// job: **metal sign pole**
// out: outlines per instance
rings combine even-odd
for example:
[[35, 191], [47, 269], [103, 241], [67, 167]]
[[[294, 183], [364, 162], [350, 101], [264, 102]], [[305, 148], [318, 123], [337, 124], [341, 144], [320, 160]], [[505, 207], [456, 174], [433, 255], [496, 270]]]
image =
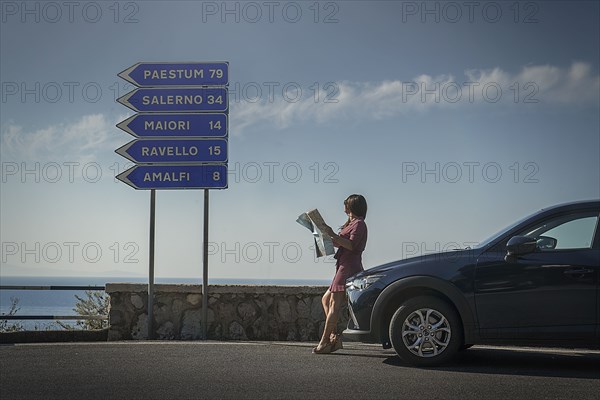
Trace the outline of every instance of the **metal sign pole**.
[[[117, 124], [116, 126], [137, 138], [116, 150], [116, 153], [135, 163], [133, 167], [117, 175], [117, 179], [136, 189], [151, 190], [149, 265], [147, 339], [156, 337], [154, 315], [155, 191], [165, 189], [204, 189], [204, 215], [202, 307], [200, 336], [206, 340], [208, 336], [208, 269], [209, 189], [226, 189], [228, 185], [229, 79], [229, 62], [138, 62], [117, 75], [137, 87], [133, 90], [118, 98], [117, 102], [138, 113]], [[183, 96], [194, 98], [194, 102], [162, 102], [164, 96]], [[195, 148], [194, 155], [187, 151], [171, 153], [168, 148]], [[186, 71], [183, 75], [173, 76], [171, 71]]]
[[147, 334], [148, 339], [154, 339], [154, 318], [153, 314], [154, 296], [154, 263], [155, 241], [155, 197], [156, 199], [155, 189], [151, 189], [150, 206], [150, 220], [149, 255], [149, 274], [148, 297], [148, 318], [147, 322], [148, 336]]
[[202, 339], [207, 340], [208, 322], [208, 251], [208, 226], [209, 218], [209, 190], [204, 188], [204, 212], [203, 255], [202, 301]]

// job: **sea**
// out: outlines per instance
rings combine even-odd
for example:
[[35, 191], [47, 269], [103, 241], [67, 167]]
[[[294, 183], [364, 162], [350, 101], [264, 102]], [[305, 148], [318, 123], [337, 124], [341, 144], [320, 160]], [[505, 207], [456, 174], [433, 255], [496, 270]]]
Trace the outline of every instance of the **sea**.
[[[85, 290], [0, 290], [0, 315], [8, 315], [12, 305], [12, 298], [17, 300], [17, 311], [14, 315], [38, 315], [61, 316], [72, 316], [77, 314], [74, 310], [77, 300], [75, 296], [86, 298]], [[46, 277], [0, 276], [0, 286], [103, 286], [107, 283], [148, 283], [148, 277]], [[208, 284], [221, 285], [229, 284], [250, 285], [303, 286], [327, 286], [331, 282], [326, 280], [304, 279], [228, 279], [210, 278]], [[60, 330], [64, 329], [54, 320], [2, 320], [0, 316], [0, 324], [4, 323], [10, 326], [18, 323], [24, 330]], [[194, 278], [167, 278], [155, 277], [155, 284], [202, 284], [202, 279]], [[77, 328], [75, 320], [64, 320], [63, 323]]]

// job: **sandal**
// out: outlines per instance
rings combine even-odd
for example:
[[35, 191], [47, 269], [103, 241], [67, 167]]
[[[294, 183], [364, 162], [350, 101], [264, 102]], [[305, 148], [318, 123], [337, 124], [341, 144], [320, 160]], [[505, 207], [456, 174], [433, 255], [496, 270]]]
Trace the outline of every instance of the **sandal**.
[[316, 347], [312, 349], [312, 353], [317, 354], [327, 354], [331, 353], [334, 345], [334, 343], [329, 343], [319, 349], [319, 346]]
[[333, 347], [331, 351], [332, 352], [336, 351], [340, 349], [343, 349], [342, 336], [340, 335], [335, 335], [335, 338], [333, 342]]

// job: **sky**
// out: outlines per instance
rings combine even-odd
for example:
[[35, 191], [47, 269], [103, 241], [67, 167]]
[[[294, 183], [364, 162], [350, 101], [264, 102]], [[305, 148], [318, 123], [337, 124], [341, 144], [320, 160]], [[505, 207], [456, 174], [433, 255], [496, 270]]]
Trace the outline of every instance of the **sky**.
[[[135, 113], [115, 100], [135, 88], [116, 74], [139, 62], [229, 62], [228, 189], [209, 191], [209, 279], [330, 280], [336, 269], [332, 257], [315, 258], [311, 233], [295, 221], [301, 213], [317, 207], [328, 224], [337, 228], [345, 222], [343, 199], [357, 192], [368, 199], [368, 243], [362, 259], [365, 268], [412, 256], [473, 245], [516, 220], [545, 207], [570, 201], [600, 198], [600, 146], [599, 3], [595, 1], [480, 1], [476, 2], [348, 1], [217, 1], [112, 1], [40, 2], [2, 1], [0, 11], [1, 259], [0, 276], [143, 277], [148, 275], [150, 192], [131, 188], [114, 177], [133, 165], [114, 151], [134, 138], [115, 126]], [[202, 278], [203, 190], [157, 190], [156, 199], [155, 276], [169, 278]]]

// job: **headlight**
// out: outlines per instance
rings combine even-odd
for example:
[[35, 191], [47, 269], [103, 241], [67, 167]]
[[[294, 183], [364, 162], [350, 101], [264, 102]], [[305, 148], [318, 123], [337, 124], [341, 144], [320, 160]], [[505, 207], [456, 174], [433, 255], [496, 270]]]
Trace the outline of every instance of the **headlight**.
[[384, 276], [385, 275], [371, 275], [365, 277], [357, 278], [352, 280], [347, 283], [347, 287], [352, 290], [364, 290]]

